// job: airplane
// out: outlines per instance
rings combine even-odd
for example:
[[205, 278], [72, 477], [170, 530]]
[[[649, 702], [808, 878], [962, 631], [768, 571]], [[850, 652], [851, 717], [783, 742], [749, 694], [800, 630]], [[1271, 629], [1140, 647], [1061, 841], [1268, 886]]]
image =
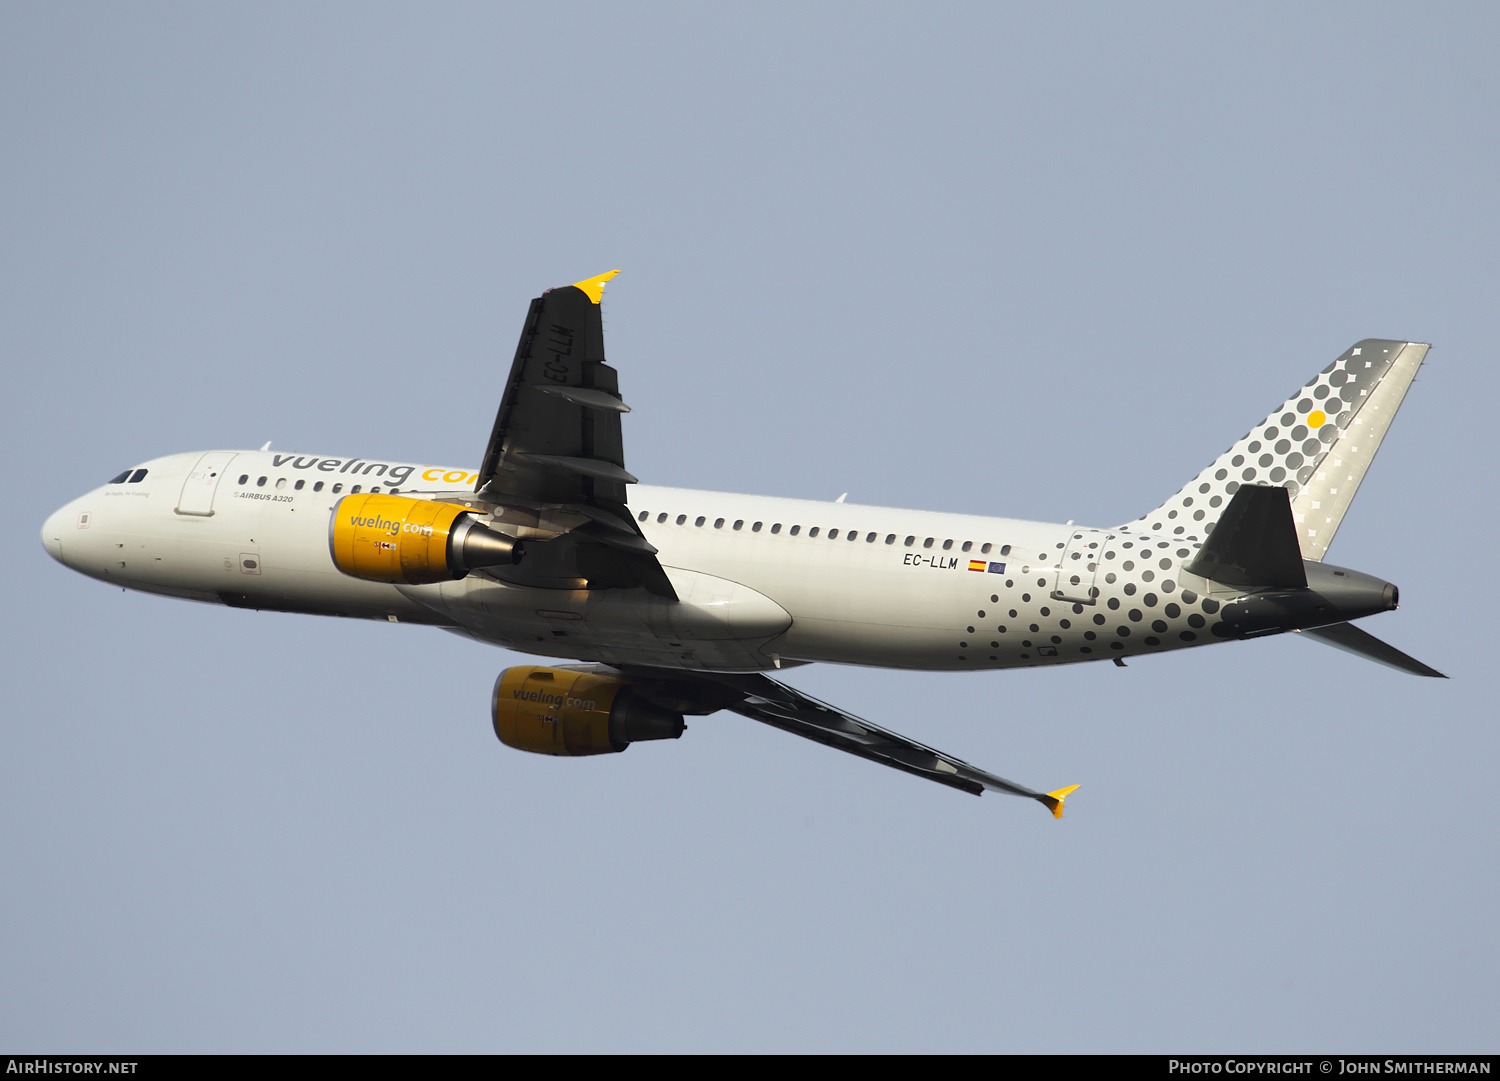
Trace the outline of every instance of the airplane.
[[1153, 511], [1123, 525], [1094, 527], [715, 492], [645, 486], [625, 469], [621, 417], [629, 410], [605, 356], [600, 304], [612, 272], [544, 292], [531, 303], [479, 469], [255, 449], [172, 454], [136, 465], [50, 515], [41, 532], [46, 552], [73, 570], [128, 589], [240, 608], [340, 616], [433, 626], [557, 663], [509, 667], [496, 678], [489, 707], [496, 736], [509, 747], [558, 757], [618, 753], [637, 742], [680, 738], [687, 717], [729, 710], [788, 732], [978, 796], [987, 790], [1035, 799], [1059, 817], [1074, 786], [1042, 792], [1008, 780], [804, 694], [767, 673], [816, 662], [953, 673], [1111, 661], [1291, 631], [1418, 676], [1443, 676], [1350, 622], [1398, 607], [1398, 588], [1371, 575], [1325, 563], [1323, 558], [1430, 345], [1372, 338], [1354, 344]]

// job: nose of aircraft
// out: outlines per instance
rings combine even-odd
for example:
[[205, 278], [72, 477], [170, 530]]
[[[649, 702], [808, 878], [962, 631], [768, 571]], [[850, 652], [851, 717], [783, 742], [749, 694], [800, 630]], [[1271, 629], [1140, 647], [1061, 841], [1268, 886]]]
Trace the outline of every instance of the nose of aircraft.
[[58, 510], [48, 517], [44, 523], [41, 532], [42, 545], [50, 555], [59, 562], [68, 565], [64, 555], [63, 541], [66, 527], [74, 524], [72, 520], [75, 516], [72, 510], [73, 505], [69, 504]]

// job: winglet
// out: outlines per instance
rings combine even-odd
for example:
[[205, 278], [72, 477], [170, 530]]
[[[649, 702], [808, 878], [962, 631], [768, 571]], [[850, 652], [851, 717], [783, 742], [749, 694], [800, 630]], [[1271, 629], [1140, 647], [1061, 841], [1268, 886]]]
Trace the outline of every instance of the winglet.
[[600, 305], [605, 284], [621, 272], [618, 268], [604, 274], [575, 283], [572, 286], [584, 292], [595, 305]]
[[1072, 785], [1038, 797], [1041, 802], [1051, 810], [1054, 817], [1059, 819], [1063, 816], [1064, 799], [1079, 787], [1079, 785]]

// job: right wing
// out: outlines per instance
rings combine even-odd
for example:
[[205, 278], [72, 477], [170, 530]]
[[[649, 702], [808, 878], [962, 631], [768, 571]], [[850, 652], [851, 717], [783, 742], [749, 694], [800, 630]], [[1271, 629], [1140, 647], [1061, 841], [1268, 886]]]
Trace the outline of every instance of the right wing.
[[698, 698], [702, 713], [723, 708], [836, 749], [976, 795], [989, 790], [1038, 800], [1060, 819], [1065, 798], [1077, 785], [1046, 793], [1027, 788], [820, 701], [764, 675], [701, 672], [690, 674], [667, 670], [626, 667], [621, 670], [629, 679], [680, 709], [686, 699]]

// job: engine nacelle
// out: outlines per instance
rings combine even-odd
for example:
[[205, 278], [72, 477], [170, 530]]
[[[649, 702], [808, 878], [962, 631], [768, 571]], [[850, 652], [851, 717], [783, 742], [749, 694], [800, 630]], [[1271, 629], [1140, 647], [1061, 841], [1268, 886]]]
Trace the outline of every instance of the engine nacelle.
[[384, 494], [365, 493], [346, 496], [335, 505], [329, 528], [329, 543], [333, 561], [339, 570], [354, 577], [374, 581], [417, 585], [462, 578], [473, 569], [518, 563], [523, 551], [520, 543], [476, 522], [470, 509], [456, 504]]
[[681, 714], [654, 706], [625, 680], [597, 674], [537, 666], [526, 666], [503, 670], [495, 684], [492, 699], [492, 718], [497, 737], [506, 745], [530, 752], [562, 756], [578, 756], [622, 752], [631, 742], [678, 738], [686, 728]]

